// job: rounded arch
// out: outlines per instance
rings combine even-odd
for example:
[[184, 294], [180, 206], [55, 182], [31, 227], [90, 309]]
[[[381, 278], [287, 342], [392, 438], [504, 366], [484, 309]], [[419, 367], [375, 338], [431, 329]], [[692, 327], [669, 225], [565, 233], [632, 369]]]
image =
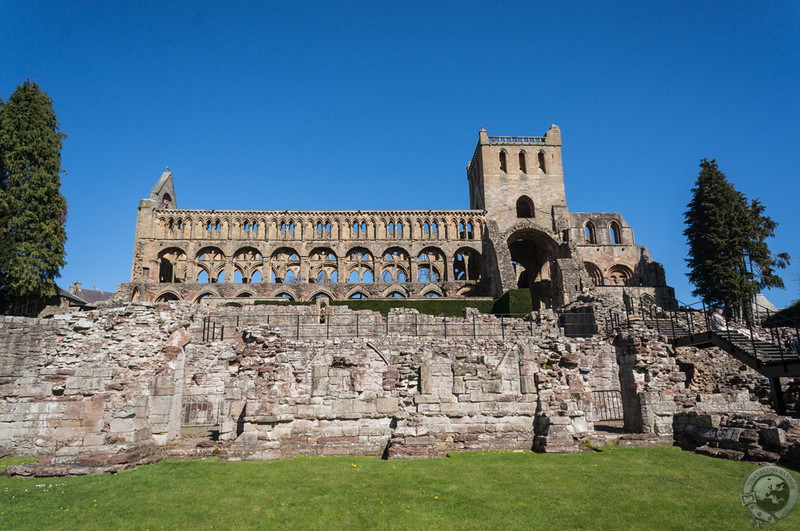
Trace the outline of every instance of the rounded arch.
[[444, 291], [440, 287], [436, 286], [427, 286], [421, 290], [420, 295], [427, 298], [436, 297], [445, 297]]
[[538, 168], [541, 173], [546, 174], [547, 172], [545, 150], [540, 150], [537, 155], [537, 160]]
[[397, 284], [393, 284], [388, 287], [381, 292], [381, 297], [386, 298], [400, 298], [398, 297], [407, 298], [408, 296], [408, 291], [401, 285]]
[[516, 206], [516, 218], [535, 218], [535, 206], [531, 198], [526, 195], [522, 195], [517, 199]]
[[524, 228], [512, 232], [507, 240], [514, 270], [516, 288], [530, 289], [533, 309], [549, 308], [553, 306], [554, 298], [553, 278], [557, 273], [557, 258], [559, 258], [559, 247], [557, 242], [549, 235], [537, 229], [529, 228]]
[[215, 297], [219, 295], [209, 291], [204, 291], [206, 292], [203, 292], [195, 298], [194, 302], [197, 303], [201, 303], [202, 300], [207, 298], [210, 297]]
[[603, 274], [600, 268], [595, 264], [591, 262], [584, 262], [584, 266], [591, 280], [595, 286], [604, 286], [604, 279]]
[[323, 289], [317, 291], [310, 297], [309, 301], [314, 301], [321, 298], [326, 298], [329, 300], [336, 300], [336, 298], [331, 291]]
[[608, 228], [609, 236], [609, 240], [611, 244], [623, 244], [622, 236], [622, 232], [619, 223], [615, 220], [609, 224]]
[[597, 244], [597, 238], [595, 224], [591, 221], [586, 221], [583, 226], [584, 238], [585, 243], [590, 244]]
[[504, 148], [499, 151], [498, 158], [500, 170], [505, 173], [509, 172], [508, 171], [508, 153]]
[[362, 290], [353, 290], [347, 295], [347, 299], [365, 299], [370, 298], [368, 294]]
[[131, 302], [137, 302], [140, 300], [141, 296], [140, 291], [138, 287], [134, 288], [131, 294], [130, 301]]
[[610, 285], [623, 285], [628, 286], [632, 285], [633, 276], [633, 272], [628, 266], [621, 264], [616, 264], [608, 269], [608, 277]]
[[157, 296], [155, 300], [157, 302], [162, 302], [177, 301], [182, 299], [174, 292], [170, 291], [166, 291]]
[[172, 283], [185, 282], [187, 271], [187, 259], [185, 251], [178, 247], [169, 247], [159, 252], [158, 257], [158, 277], [160, 283]]
[[481, 266], [481, 260], [480, 253], [473, 249], [466, 247], [462, 247], [456, 251], [453, 257], [453, 272], [454, 276], [453, 280], [477, 280], [480, 278]]
[[295, 298], [290, 293], [282, 291], [277, 292], [273, 297], [278, 298], [284, 298], [291, 301], [295, 301]]
[[251, 293], [248, 291], [243, 291], [236, 295], [237, 298], [249, 298], [253, 297], [252, 293]]

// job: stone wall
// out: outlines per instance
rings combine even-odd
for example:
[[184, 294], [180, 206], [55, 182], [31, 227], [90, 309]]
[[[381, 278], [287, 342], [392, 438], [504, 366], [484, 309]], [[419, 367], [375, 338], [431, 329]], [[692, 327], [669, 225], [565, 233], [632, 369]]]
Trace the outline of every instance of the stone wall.
[[[202, 343], [202, 312], [197, 305], [173, 302], [164, 304], [128, 304], [121, 307], [62, 315], [46, 320], [3, 317], [0, 331], [0, 390], [5, 399], [0, 405], [0, 454], [48, 455], [51, 473], [84, 473], [93, 462], [101, 471], [113, 468], [108, 456], [158, 454], [158, 449], [175, 441], [180, 432], [182, 397], [192, 394], [222, 393], [219, 439], [225, 443], [224, 457], [232, 459], [264, 459], [306, 454], [417, 457], [439, 455], [449, 450], [537, 448], [542, 451], [579, 451], [581, 438], [592, 433], [591, 390], [615, 387], [613, 347], [602, 339], [568, 339], [559, 333], [553, 312], [545, 312], [535, 321], [512, 320], [508, 337], [419, 337], [407, 330], [390, 336], [287, 338], [279, 325], [253, 324], [242, 327], [230, 340]], [[415, 330], [438, 323], [435, 316], [419, 316]], [[380, 315], [335, 308], [341, 314], [381, 319]], [[315, 312], [316, 308], [277, 307], [273, 312]], [[478, 316], [487, 323], [499, 325], [498, 317]], [[475, 317], [463, 319], [466, 330]]]

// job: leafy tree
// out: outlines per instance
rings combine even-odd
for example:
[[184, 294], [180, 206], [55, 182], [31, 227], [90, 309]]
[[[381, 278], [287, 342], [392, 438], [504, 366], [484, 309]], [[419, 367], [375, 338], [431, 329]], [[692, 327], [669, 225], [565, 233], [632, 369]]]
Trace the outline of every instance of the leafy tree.
[[751, 202], [729, 182], [713, 160], [703, 159], [700, 164], [701, 170], [692, 192], [693, 196], [684, 215], [686, 224], [685, 235], [689, 244], [688, 277], [695, 287], [693, 294], [714, 305], [727, 305], [737, 312], [750, 307], [748, 303], [762, 288], [784, 288], [783, 280], [776, 273], [776, 269], [786, 268], [790, 259], [786, 253], [772, 254], [765, 240], [773, 236], [777, 223], [764, 214], [765, 208], [757, 199]]
[[27, 80], [14, 91], [6, 103], [0, 109], [0, 302], [34, 298], [41, 300], [56, 294], [55, 278], [59, 277], [59, 270], [65, 263], [65, 226], [67, 207], [65, 199], [60, 193], [61, 157], [62, 140], [66, 136], [61, 133], [51, 100], [34, 82]]

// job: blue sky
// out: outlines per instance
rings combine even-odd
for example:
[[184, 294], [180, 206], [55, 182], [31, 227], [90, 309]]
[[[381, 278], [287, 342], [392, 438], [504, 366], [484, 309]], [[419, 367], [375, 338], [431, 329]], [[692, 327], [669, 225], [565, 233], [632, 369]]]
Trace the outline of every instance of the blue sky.
[[129, 280], [137, 206], [168, 164], [172, 169], [181, 208], [253, 209], [468, 209], [465, 167], [473, 152], [481, 125], [492, 135], [543, 135], [552, 122], [561, 126], [568, 205], [571, 211], [621, 212], [656, 260], [662, 262], [680, 301], [694, 302], [685, 276], [683, 218], [701, 157], [714, 158], [737, 188], [751, 198], [760, 197], [779, 227], [771, 249], [791, 253], [794, 263], [784, 275], [788, 289], [767, 294], [780, 307], [799, 297], [800, 245], [795, 234], [799, 201], [797, 158], [800, 123], [800, 1], [535, 2], [53, 2], [5, 0], [0, 21], [0, 95], [5, 99], [26, 77], [35, 80], [52, 97], [66, 139], [63, 150], [63, 192], [69, 202], [67, 261], [60, 284], [77, 281], [108, 291]]

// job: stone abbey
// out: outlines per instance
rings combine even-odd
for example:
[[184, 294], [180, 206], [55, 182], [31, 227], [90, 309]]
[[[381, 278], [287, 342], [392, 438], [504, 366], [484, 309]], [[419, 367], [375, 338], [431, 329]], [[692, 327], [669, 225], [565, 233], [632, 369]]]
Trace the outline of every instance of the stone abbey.
[[556, 308], [575, 301], [580, 294], [598, 290], [624, 298], [636, 297], [667, 308], [675, 302], [672, 289], [667, 286], [662, 266], [653, 260], [646, 248], [635, 243], [633, 231], [619, 213], [575, 213], [567, 208], [561, 151], [561, 131], [553, 124], [543, 137], [490, 136], [483, 128], [467, 171], [470, 207], [466, 210], [334, 211], [273, 211], [199, 210], [178, 208], [172, 173], [167, 170], [139, 206], [131, 282], [123, 290], [131, 301], [200, 300], [207, 297], [236, 298], [283, 298], [299, 301], [358, 298], [496, 297], [513, 288], [530, 288], [534, 309]]

